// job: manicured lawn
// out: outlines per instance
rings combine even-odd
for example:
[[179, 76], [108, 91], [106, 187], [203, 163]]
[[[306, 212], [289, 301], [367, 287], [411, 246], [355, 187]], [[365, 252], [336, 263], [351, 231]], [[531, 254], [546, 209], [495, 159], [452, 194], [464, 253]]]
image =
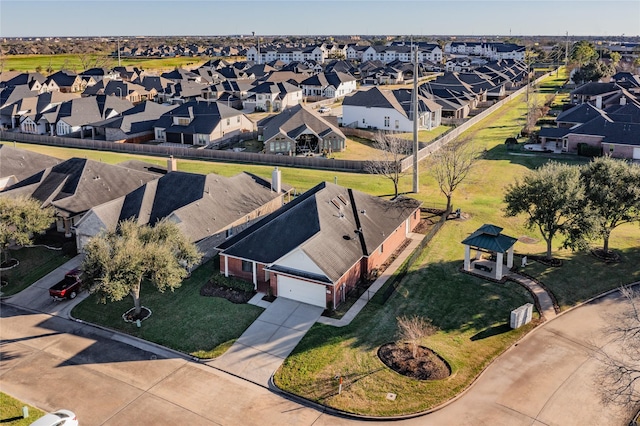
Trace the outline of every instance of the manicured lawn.
[[213, 267], [213, 261], [209, 261], [194, 271], [191, 277], [183, 282], [182, 286], [173, 292], [160, 293], [150, 285], [143, 286], [141, 294], [141, 304], [152, 311], [152, 316], [143, 321], [140, 329], [133, 323], [123, 322], [122, 315], [134, 305], [130, 296], [119, 302], [110, 302], [100, 304], [96, 295], [92, 295], [73, 309], [72, 315], [82, 320], [101, 325], [202, 358], [214, 358], [223, 353], [262, 312], [262, 308], [247, 304], [234, 304], [222, 298], [200, 296], [200, 289], [214, 273], [220, 273]]
[[351, 136], [347, 139], [346, 144], [347, 146], [344, 152], [333, 152], [329, 157], [331, 158], [349, 160], [372, 160], [380, 157], [380, 151], [374, 147], [374, 141], [368, 139]]
[[[430, 130], [423, 130], [418, 132], [418, 142], [429, 143], [435, 140], [441, 135], [451, 129], [451, 126], [442, 125]], [[409, 140], [413, 140], [413, 133], [400, 133], [396, 136]]]
[[[9, 426], [27, 426], [45, 414], [44, 412], [36, 408], [22, 402], [0, 391], [0, 423]], [[23, 407], [28, 406], [29, 418], [23, 418]]]
[[7, 296], [15, 294], [21, 291], [66, 262], [71, 258], [63, 255], [61, 251], [50, 250], [42, 247], [25, 247], [18, 250], [10, 250], [9, 256], [17, 259], [20, 263], [17, 267], [0, 273], [2, 280], [6, 280], [9, 284], [2, 288], [2, 295]]

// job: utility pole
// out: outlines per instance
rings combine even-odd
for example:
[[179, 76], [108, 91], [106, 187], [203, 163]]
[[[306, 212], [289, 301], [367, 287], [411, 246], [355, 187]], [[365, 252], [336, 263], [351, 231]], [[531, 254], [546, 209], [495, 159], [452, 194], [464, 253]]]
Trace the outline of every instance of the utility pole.
[[121, 64], [120, 49], [120, 37], [118, 37], [117, 42], [118, 60], [118, 65], [120, 68]]
[[418, 142], [418, 116], [419, 118], [418, 109], [418, 50], [417, 46], [412, 46], [414, 50], [414, 74], [412, 98], [413, 120], [413, 193], [419, 193], [418, 156], [419, 145]]
[[566, 32], [565, 49], [565, 61], [564, 59], [565, 67], [569, 66], [568, 65], [568, 31]]

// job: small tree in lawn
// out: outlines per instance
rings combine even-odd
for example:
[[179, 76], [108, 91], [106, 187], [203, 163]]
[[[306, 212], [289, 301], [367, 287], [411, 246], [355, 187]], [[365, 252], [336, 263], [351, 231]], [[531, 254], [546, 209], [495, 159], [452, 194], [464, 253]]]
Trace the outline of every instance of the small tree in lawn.
[[116, 231], [105, 231], [90, 239], [84, 249], [85, 255], [83, 266], [85, 277], [90, 286], [91, 291], [99, 294], [101, 302], [105, 303], [107, 299], [111, 301], [118, 301], [129, 295], [133, 298], [135, 310], [134, 317], [139, 318], [141, 313], [140, 292], [143, 280], [147, 280], [162, 292], [168, 289], [172, 290], [180, 286], [183, 280], [188, 274], [188, 269], [200, 261], [201, 256], [194, 244], [185, 237], [175, 223], [165, 220], [159, 222], [154, 226], [137, 224], [134, 220], [121, 221]]
[[397, 318], [399, 343], [404, 343], [408, 344], [412, 352], [412, 357], [417, 358], [417, 352], [421, 339], [425, 338], [432, 335], [437, 331], [437, 327], [435, 326], [428, 320], [418, 316], [406, 317], [408, 316], [402, 316]]
[[8, 197], [0, 197], [0, 250], [2, 253], [2, 262], [8, 261], [8, 248], [12, 243], [21, 246], [26, 245], [30, 243], [34, 234], [42, 233], [48, 229], [53, 224], [55, 216], [55, 210], [51, 207], [41, 208], [41, 203], [33, 198], [25, 197], [12, 198]]
[[549, 162], [524, 177], [522, 181], [518, 180], [508, 186], [505, 196], [506, 208], [505, 212], [506, 216], [527, 215], [526, 226], [530, 229], [538, 228], [547, 245], [546, 260], [552, 260], [552, 242], [557, 233], [566, 236], [565, 245], [572, 247], [582, 247], [583, 240], [579, 235], [589, 229], [590, 222], [585, 210], [585, 197], [578, 167], [554, 162]]
[[389, 134], [380, 133], [376, 134], [373, 147], [381, 153], [376, 160], [365, 161], [364, 169], [367, 173], [380, 175], [392, 180], [394, 187], [394, 197], [398, 197], [398, 187], [400, 179], [407, 174], [401, 170], [401, 161], [407, 156], [412, 153], [412, 142]]
[[431, 157], [432, 161], [430, 170], [437, 182], [440, 190], [447, 199], [446, 211], [450, 211], [452, 195], [459, 185], [465, 180], [478, 158], [478, 153], [470, 148], [467, 140], [454, 141], [444, 146], [434, 153]]
[[601, 157], [593, 160], [582, 169], [582, 179], [584, 183], [586, 197], [589, 203], [589, 208], [595, 219], [595, 225], [594, 234], [603, 239], [603, 256], [609, 256], [609, 239], [612, 231], [617, 227], [625, 223], [640, 222], [640, 166], [621, 160], [614, 159], [610, 157]]

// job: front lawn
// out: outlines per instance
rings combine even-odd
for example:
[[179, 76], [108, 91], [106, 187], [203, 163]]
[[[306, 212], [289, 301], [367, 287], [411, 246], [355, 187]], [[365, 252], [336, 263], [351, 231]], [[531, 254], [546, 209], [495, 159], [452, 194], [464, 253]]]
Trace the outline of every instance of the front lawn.
[[[0, 423], [9, 426], [27, 426], [45, 414], [44, 412], [20, 401], [0, 391]], [[29, 417], [23, 419], [23, 407], [28, 407], [28, 411]]]
[[17, 259], [20, 262], [18, 266], [9, 270], [0, 272], [0, 278], [5, 281], [9, 282], [7, 286], [2, 287], [2, 296], [10, 296], [18, 293], [63, 264], [70, 260], [70, 257], [63, 255], [61, 251], [48, 249], [43, 247], [24, 247], [17, 250], [9, 250], [9, 257]]
[[123, 321], [122, 314], [133, 306], [133, 299], [129, 296], [119, 302], [110, 302], [100, 304], [96, 295], [92, 295], [73, 309], [72, 315], [77, 318], [129, 334], [201, 358], [213, 358], [222, 354], [262, 312], [262, 308], [247, 304], [235, 304], [221, 298], [200, 296], [200, 289], [212, 275], [220, 273], [214, 267], [214, 261], [209, 261], [195, 270], [190, 278], [184, 281], [181, 287], [172, 292], [159, 293], [152, 285], [143, 285], [141, 296], [141, 304], [152, 311], [152, 316], [143, 321], [139, 329], [135, 323], [127, 323]]

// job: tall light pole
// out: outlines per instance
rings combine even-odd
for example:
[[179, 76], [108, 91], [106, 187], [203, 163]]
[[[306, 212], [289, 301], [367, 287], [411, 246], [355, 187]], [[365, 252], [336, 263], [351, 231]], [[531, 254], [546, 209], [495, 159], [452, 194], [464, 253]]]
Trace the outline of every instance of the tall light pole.
[[418, 163], [418, 152], [419, 148], [418, 139], [418, 66], [418, 50], [417, 45], [413, 47], [414, 49], [414, 74], [412, 98], [413, 120], [413, 192], [418, 194], [419, 190]]

